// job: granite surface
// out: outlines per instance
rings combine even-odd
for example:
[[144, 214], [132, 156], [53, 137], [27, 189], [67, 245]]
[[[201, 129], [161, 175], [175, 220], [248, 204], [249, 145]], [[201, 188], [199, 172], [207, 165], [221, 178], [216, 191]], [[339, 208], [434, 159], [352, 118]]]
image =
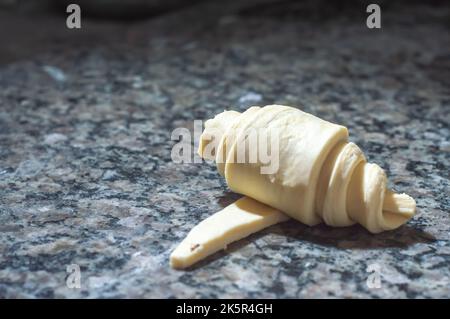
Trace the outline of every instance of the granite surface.
[[[47, 33], [39, 41], [11, 36], [0, 52], [0, 138], [0, 297], [14, 298], [135, 297], [155, 298], [180, 297], [254, 297], [294, 298], [355, 297], [409, 298], [450, 297], [450, 24], [449, 7], [429, 7], [414, 1], [410, 6], [397, 6], [383, 2], [382, 30], [370, 30], [365, 27], [365, 8], [354, 3], [344, 8], [331, 5], [315, 8], [307, 3], [292, 2], [261, 4], [248, 1], [233, 4], [203, 3], [139, 23], [119, 24], [86, 20], [81, 30], [65, 30], [63, 17], [35, 21], [18, 16], [24, 35], [39, 22]], [[230, 192], [211, 163], [176, 164], [171, 159], [171, 131], [178, 127], [192, 128], [194, 119], [207, 119], [224, 109], [244, 110], [247, 106], [273, 103], [292, 105], [330, 121], [348, 126], [351, 137], [369, 158], [387, 171], [393, 189], [412, 195], [417, 200], [418, 214], [406, 225], [394, 231], [372, 235], [359, 226], [336, 229], [321, 225], [311, 228], [290, 220], [240, 241], [184, 272], [168, 268], [168, 255], [195, 224], [240, 197]], [[67, 267], [74, 263], [81, 267], [81, 288], [67, 287]], [[381, 288], [368, 288], [368, 265], [379, 266]], [[15, 16], [0, 21], [4, 37]]]

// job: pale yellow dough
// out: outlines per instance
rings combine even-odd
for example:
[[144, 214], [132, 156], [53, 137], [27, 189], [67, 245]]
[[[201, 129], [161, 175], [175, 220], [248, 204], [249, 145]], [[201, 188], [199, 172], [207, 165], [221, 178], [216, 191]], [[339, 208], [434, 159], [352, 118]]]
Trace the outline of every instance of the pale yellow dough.
[[244, 197], [204, 220], [192, 229], [187, 236], [174, 251], [170, 257], [170, 265], [174, 268], [186, 268], [209, 255], [226, 248], [228, 244], [243, 238], [255, 232], [277, 223], [287, 220], [288, 216], [275, 209], [247, 197]]
[[[292, 107], [279, 105], [269, 105], [264, 107], [252, 107], [242, 113], [234, 111], [226, 111], [207, 121], [199, 145], [199, 155], [207, 159], [215, 160], [219, 173], [224, 176], [230, 189], [270, 206], [307, 225], [315, 225], [321, 222], [338, 227], [359, 223], [372, 233], [376, 233], [397, 228], [411, 218], [415, 213], [416, 205], [414, 199], [405, 194], [397, 194], [387, 188], [387, 178], [383, 170], [376, 164], [367, 163], [363, 153], [355, 144], [348, 141], [348, 131], [346, 127], [328, 122]], [[262, 129], [272, 132], [276, 131], [279, 137], [279, 168], [274, 174], [261, 174], [262, 163], [237, 163], [236, 158], [236, 141], [253, 129]], [[209, 247], [209, 241], [214, 242], [211, 249], [202, 250], [189, 260], [198, 260], [219, 249], [216, 242], [227, 243], [243, 237], [233, 229], [238, 229], [240, 219], [226, 218], [214, 219], [214, 214], [210, 221], [206, 220], [193, 229], [209, 221], [194, 233], [204, 233], [201, 237], [204, 246]], [[206, 151], [212, 142], [211, 133], [218, 137], [218, 146], [210, 157]], [[216, 214], [227, 212], [227, 216], [243, 214], [233, 206]], [[246, 225], [245, 236], [261, 228]], [[186, 254], [194, 255], [184, 248]], [[181, 248], [177, 248], [174, 253], [179, 253]], [[249, 210], [256, 211], [257, 207], [253, 207]]]

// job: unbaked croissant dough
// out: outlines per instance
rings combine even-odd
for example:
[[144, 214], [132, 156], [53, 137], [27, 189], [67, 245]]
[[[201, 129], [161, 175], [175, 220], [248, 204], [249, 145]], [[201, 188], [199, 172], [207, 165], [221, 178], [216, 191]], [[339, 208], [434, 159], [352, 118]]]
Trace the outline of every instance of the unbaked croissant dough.
[[[270, 105], [263, 107], [251, 107], [244, 112], [226, 111], [207, 121], [199, 145], [199, 155], [207, 159], [215, 160], [219, 173], [224, 176], [230, 189], [270, 206], [307, 225], [314, 225], [323, 222], [331, 226], [346, 226], [358, 223], [373, 233], [394, 229], [403, 224], [414, 215], [416, 206], [414, 199], [405, 194], [397, 194], [386, 188], [387, 178], [383, 170], [376, 164], [367, 163], [363, 153], [354, 143], [348, 141], [348, 132], [346, 127], [328, 122], [292, 107], [277, 105]], [[237, 142], [244, 140], [251, 130], [260, 129], [278, 133], [279, 166], [276, 172], [268, 174], [261, 174], [262, 162], [242, 163], [236, 160]], [[244, 145], [246, 153], [256, 146], [248, 144]], [[211, 156], [206, 150], [213, 145], [215, 140], [215, 146]], [[217, 223], [209, 227], [227, 227]], [[222, 244], [228, 241], [226, 237], [222, 239]], [[178, 257], [174, 252], [171, 260]]]

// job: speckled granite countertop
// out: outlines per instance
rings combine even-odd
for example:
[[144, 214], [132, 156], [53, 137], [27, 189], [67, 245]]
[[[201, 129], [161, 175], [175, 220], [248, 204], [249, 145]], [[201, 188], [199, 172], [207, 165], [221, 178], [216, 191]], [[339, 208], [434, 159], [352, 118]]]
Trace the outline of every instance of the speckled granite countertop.
[[[330, 297], [450, 297], [450, 124], [450, 63], [449, 10], [418, 5], [403, 7], [386, 6], [382, 30], [370, 30], [365, 27], [365, 9], [354, 5], [345, 17], [333, 15], [335, 8], [323, 7], [320, 21], [307, 5], [254, 5], [250, 2], [224, 8], [208, 3], [145, 22], [119, 26], [86, 21], [81, 32], [63, 30], [59, 17], [47, 22], [49, 42], [36, 47], [37, 53], [0, 65], [0, 297], [273, 297], [277, 298]], [[323, 226], [310, 228], [290, 220], [231, 245], [227, 252], [218, 253], [188, 272], [169, 269], [168, 256], [175, 246], [196, 223], [240, 197], [230, 192], [212, 164], [174, 164], [171, 159], [171, 131], [178, 126], [192, 128], [194, 119], [205, 119], [228, 107], [243, 110], [249, 105], [274, 103], [303, 106], [303, 110], [348, 127], [353, 141], [359, 144], [370, 160], [386, 169], [392, 187], [417, 199], [418, 215], [401, 229], [374, 236], [358, 226], [338, 230]], [[81, 269], [81, 289], [66, 287], [66, 266], [77, 263]], [[381, 289], [369, 289], [366, 283], [369, 264], [378, 264], [381, 272]], [[17, 49], [12, 42], [3, 48], [10, 53]]]

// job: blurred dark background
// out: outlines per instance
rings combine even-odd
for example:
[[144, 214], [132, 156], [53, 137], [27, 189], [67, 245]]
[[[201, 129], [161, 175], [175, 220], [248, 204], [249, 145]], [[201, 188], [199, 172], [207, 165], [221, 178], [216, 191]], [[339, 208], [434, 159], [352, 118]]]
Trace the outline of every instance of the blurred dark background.
[[[329, 25], [339, 29], [343, 21], [359, 23], [364, 26], [367, 15], [366, 10], [367, 5], [375, 1], [351, 0], [342, 1], [284, 0], [237, 0], [231, 1], [209, 0], [81, 0], [77, 1], [67, 0], [0, 0], [0, 38], [2, 42], [0, 49], [0, 65], [60, 46], [71, 46], [107, 44], [119, 40], [129, 44], [139, 46], [139, 35], [155, 34], [159, 30], [141, 32], [149, 21], [160, 21], [166, 18], [171, 22], [171, 32], [183, 34], [184, 30], [192, 28], [192, 15], [196, 16], [194, 20], [205, 28], [221, 20], [231, 22], [235, 25], [242, 20], [253, 19], [276, 21], [281, 24], [301, 22], [315, 23], [318, 27]], [[418, 0], [408, 1], [391, 1], [381, 0], [374, 2], [382, 6], [382, 18], [383, 32], [388, 32], [389, 24], [439, 24], [448, 30], [450, 29], [450, 1], [442, 0], [422, 1]], [[82, 29], [75, 32], [65, 28], [66, 8], [69, 3], [79, 4], [82, 11]], [[194, 13], [197, 9], [201, 11], [200, 15]], [[156, 28], [154, 23], [151, 28]]]

